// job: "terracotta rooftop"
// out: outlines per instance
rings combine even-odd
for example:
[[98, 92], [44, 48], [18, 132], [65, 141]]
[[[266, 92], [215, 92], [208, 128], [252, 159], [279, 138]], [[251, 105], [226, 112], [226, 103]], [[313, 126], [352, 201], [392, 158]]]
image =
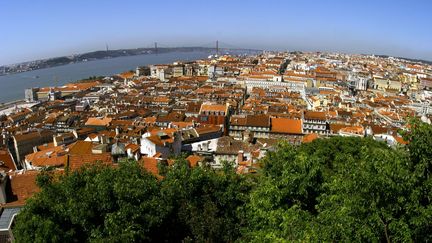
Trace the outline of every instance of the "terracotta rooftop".
[[6, 171], [6, 172], [10, 170], [15, 170], [17, 169], [13, 161], [11, 154], [6, 150], [0, 150], [0, 169]]
[[338, 133], [342, 128], [349, 127], [350, 125], [335, 123], [331, 123], [330, 126], [330, 131], [334, 133]]
[[397, 142], [398, 143], [402, 145], [406, 145], [410, 143], [409, 142], [403, 139], [401, 136], [397, 135], [393, 135], [393, 136]]
[[94, 143], [81, 140], [78, 140], [78, 141], [70, 145], [69, 152], [69, 154], [79, 155], [90, 154], [92, 153], [92, 150], [93, 144]]
[[76, 170], [86, 164], [92, 164], [100, 162], [101, 163], [105, 165], [113, 165], [113, 161], [111, 155], [111, 153], [93, 154], [89, 153], [90, 154], [72, 154], [68, 156], [68, 166], [70, 170]]
[[60, 87], [54, 87], [56, 88], [48, 87], [40, 88], [38, 92], [48, 92], [52, 89], [58, 91], [81, 91], [89, 89], [96, 86], [100, 84], [100, 82], [97, 81], [95, 82], [74, 83], [70, 83]]
[[165, 146], [165, 144], [170, 144], [174, 142], [174, 137], [172, 135], [166, 134], [161, 134], [159, 135], [152, 135], [145, 138], [147, 139], [153, 143], [160, 146]]
[[201, 136], [205, 134], [217, 132], [220, 132], [222, 130], [221, 126], [215, 125], [205, 125], [195, 128], [196, 132]]
[[144, 169], [158, 178], [162, 178], [163, 177], [159, 175], [158, 162], [159, 162], [156, 158], [150, 157], [142, 157], [140, 161], [140, 163], [143, 167]]
[[162, 132], [168, 134], [173, 134], [177, 131], [179, 131], [175, 128], [160, 129], [158, 128], [151, 128], [153, 129], [149, 129], [150, 134], [153, 135], [157, 135], [161, 133]]
[[311, 111], [305, 111], [304, 116], [305, 119], [316, 120], [326, 120], [326, 114], [325, 112]]
[[135, 73], [130, 71], [128, 72], [124, 72], [118, 75], [120, 77], [124, 79], [130, 79], [134, 77]]
[[36, 184], [36, 176], [38, 175], [38, 171], [27, 171], [21, 174], [17, 173], [13, 173], [9, 174], [10, 178], [10, 189], [6, 188], [8, 201], [5, 205], [6, 207], [17, 206], [23, 206], [26, 200], [32, 196], [35, 193], [40, 191], [39, 187]]
[[204, 159], [203, 157], [196, 155], [191, 155], [186, 158], [186, 159], [189, 163], [190, 167], [194, 167], [198, 166], [198, 163], [203, 161]]
[[37, 146], [37, 148], [39, 151], [50, 148], [54, 148], [54, 142], [50, 143], [47, 143]]
[[245, 126], [246, 124], [246, 120], [247, 122], [246, 116], [238, 115], [235, 115], [231, 116], [230, 120], [230, 124], [232, 125], [241, 126]]
[[41, 167], [46, 166], [62, 166], [66, 165], [67, 159], [66, 151], [66, 147], [60, 146], [56, 146], [58, 147], [53, 147], [42, 150], [25, 156], [26, 161], [27, 161], [31, 162], [33, 166]]
[[271, 130], [272, 132], [290, 134], [303, 134], [302, 124], [302, 120], [297, 119], [281, 118], [272, 118], [271, 121], [271, 126], [272, 124]]
[[172, 100], [168, 97], [162, 96], [158, 96], [153, 98], [153, 102], [162, 103], [167, 103], [171, 101]]
[[227, 105], [217, 104], [202, 104], [201, 106], [200, 113], [207, 112], [225, 112], [225, 114], [226, 114], [228, 110], [228, 106]]
[[264, 115], [248, 115], [246, 118], [246, 126], [259, 127], [269, 127], [270, 125], [270, 118], [268, 115]]
[[347, 126], [349, 127], [344, 127], [339, 130], [340, 132], [354, 134], [360, 135], [364, 134], [364, 128], [361, 126]]
[[106, 117], [101, 119], [99, 118], [90, 117], [92, 118], [88, 118], [88, 119], [85, 124], [85, 125], [90, 126], [109, 126], [112, 120], [112, 118], [108, 118]]
[[125, 147], [126, 150], [130, 149], [133, 153], [139, 151], [140, 147], [138, 144], [134, 144], [130, 143], [131, 144], [127, 144]]
[[193, 122], [189, 122], [180, 121], [176, 122], [173, 122], [171, 123], [173, 127], [178, 128], [182, 129], [181, 128], [193, 127], [194, 123]]
[[311, 142], [316, 139], [319, 138], [318, 134], [314, 133], [309, 133], [311, 134], [307, 134], [303, 137], [302, 142], [303, 143], [307, 143]]

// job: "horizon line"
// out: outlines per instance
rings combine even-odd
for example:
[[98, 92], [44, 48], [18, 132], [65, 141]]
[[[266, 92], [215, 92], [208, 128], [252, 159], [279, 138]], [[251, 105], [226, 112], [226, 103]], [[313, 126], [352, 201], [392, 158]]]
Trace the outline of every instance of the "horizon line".
[[[352, 55], [373, 56], [384, 57], [382, 56], [390, 57], [407, 60], [407, 61], [420, 62], [428, 62], [429, 65], [432, 65], [432, 60], [425, 59], [421, 58], [412, 58], [408, 57], [391, 55], [387, 54], [365, 53], [350, 53], [342, 51], [331, 51], [309, 50], [287, 50], [289, 49], [281, 50], [282, 49], [276, 50], [257, 48], [251, 48], [229, 47], [218, 47], [219, 49], [238, 50], [259, 51], [282, 52], [290, 52], [313, 53], [340, 54], [347, 55]], [[14, 63], [4, 64], [0, 64], [0, 67], [4, 67], [32, 62], [41, 61], [64, 57], [84, 55], [85, 54], [102, 51], [103, 52], [111, 51], [128, 50], [132, 50], [145, 49], [154, 50], [154, 47], [138, 47], [136, 48], [128, 48], [110, 49], [106, 50], [100, 49], [91, 51], [76, 53], [65, 55], [48, 57], [44, 58], [23, 61]], [[187, 48], [195, 48], [212, 49], [216, 49], [216, 47], [192, 46], [175, 46], [169, 47], [171, 46], [159, 47], [158, 45], [157, 49], [164, 49]]]

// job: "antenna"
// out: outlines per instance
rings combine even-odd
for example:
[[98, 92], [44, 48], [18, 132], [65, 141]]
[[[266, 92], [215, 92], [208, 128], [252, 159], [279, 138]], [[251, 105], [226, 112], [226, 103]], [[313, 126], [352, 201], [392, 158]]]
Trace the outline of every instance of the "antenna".
[[58, 87], [58, 81], [59, 81], [57, 76], [54, 76], [55, 87]]
[[156, 55], [158, 52], [157, 42], [154, 43], [155, 48], [154, 46], [155, 50]]

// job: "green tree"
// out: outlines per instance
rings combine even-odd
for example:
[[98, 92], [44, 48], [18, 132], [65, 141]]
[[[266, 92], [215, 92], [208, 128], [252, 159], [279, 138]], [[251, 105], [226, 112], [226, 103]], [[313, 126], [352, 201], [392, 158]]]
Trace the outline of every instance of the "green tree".
[[148, 173], [136, 161], [122, 161], [117, 168], [100, 165], [88, 166], [58, 177], [48, 171], [43, 172], [38, 179], [42, 191], [29, 200], [18, 216], [14, 230], [17, 242], [83, 242], [87, 241], [134, 242], [158, 241], [169, 242], [176, 242], [192, 240], [210, 242], [233, 241], [239, 237], [240, 225], [244, 222], [238, 217], [237, 210], [244, 204], [251, 186], [244, 177], [236, 174], [234, 168], [228, 166], [221, 170], [214, 170], [208, 167], [190, 168], [188, 162], [183, 158], [178, 158], [174, 165], [166, 167], [164, 177], [159, 179]]
[[414, 240], [419, 241], [423, 241], [426, 239], [432, 242], [432, 234], [428, 233], [432, 231], [432, 174], [432, 125], [422, 122], [416, 118], [411, 118], [409, 121], [409, 129], [401, 132], [405, 140], [409, 142], [407, 148], [410, 156], [412, 177], [416, 177], [416, 183], [410, 197], [419, 202], [412, 207], [413, 212], [410, 221], [414, 228]]
[[[244, 208], [248, 219], [248, 226], [243, 229], [243, 240], [248, 241], [357, 241], [422, 241], [430, 239], [430, 214], [430, 203], [424, 203], [425, 195], [430, 195], [430, 189], [421, 183], [426, 181], [418, 173], [418, 158], [425, 163], [430, 157], [423, 157], [424, 146], [431, 141], [423, 137], [426, 132], [411, 130], [411, 142], [417, 140], [422, 146], [411, 143], [407, 148], [392, 148], [368, 138], [341, 138], [319, 139], [295, 148], [283, 142], [274, 152], [270, 152], [262, 162], [264, 170], [257, 187], [250, 193], [250, 200]], [[431, 129], [423, 124], [412, 128]], [[414, 149], [416, 156], [411, 155]]]
[[17, 242], [81, 242], [85, 241], [107, 239], [111, 241], [130, 241], [152, 239], [151, 232], [162, 220], [164, 216], [164, 204], [159, 198], [157, 180], [138, 166], [137, 163], [120, 163], [118, 170], [100, 165], [86, 167], [78, 171], [72, 172], [48, 183], [46, 179], [41, 191], [28, 201], [23, 210], [18, 215], [14, 232]]
[[410, 206], [416, 203], [409, 196], [413, 188], [415, 179], [411, 175], [409, 168], [406, 164], [407, 160], [406, 154], [400, 151], [394, 151], [390, 149], [378, 149], [374, 147], [362, 147], [359, 160], [355, 160], [349, 157], [345, 159], [346, 163], [340, 166], [338, 172], [331, 176], [323, 185], [324, 192], [319, 198], [317, 221], [320, 226], [319, 231], [315, 233], [320, 238], [335, 241], [410, 241], [412, 233], [407, 220], [411, 214]]
[[190, 168], [188, 163], [184, 158], [180, 158], [166, 174], [165, 178], [161, 182], [161, 196], [166, 200], [170, 206], [170, 214], [165, 222], [160, 235], [167, 241], [189, 240], [203, 242], [218, 242], [233, 241], [239, 237], [240, 229], [240, 225], [244, 222], [238, 216], [237, 212], [240, 207], [243, 206], [248, 197], [248, 193], [251, 187], [251, 182], [244, 177], [236, 174], [234, 168], [228, 164], [221, 170], [215, 170], [208, 167], [204, 167]]

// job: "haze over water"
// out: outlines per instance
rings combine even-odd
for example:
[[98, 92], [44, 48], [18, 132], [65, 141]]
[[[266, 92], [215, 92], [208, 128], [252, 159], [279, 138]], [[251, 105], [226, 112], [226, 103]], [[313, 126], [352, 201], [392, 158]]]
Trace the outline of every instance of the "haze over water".
[[61, 85], [78, 80], [87, 78], [91, 76], [108, 76], [120, 73], [129, 70], [133, 70], [138, 66], [157, 64], [171, 63], [180, 60], [185, 61], [206, 58], [210, 53], [206, 51], [196, 51], [192, 52], [173, 52], [158, 54], [151, 54], [104, 59], [78, 63], [26, 72], [8, 75], [4, 76], [0, 76], [0, 103], [21, 99], [24, 99], [24, 89], [34, 87], [43, 87]]

